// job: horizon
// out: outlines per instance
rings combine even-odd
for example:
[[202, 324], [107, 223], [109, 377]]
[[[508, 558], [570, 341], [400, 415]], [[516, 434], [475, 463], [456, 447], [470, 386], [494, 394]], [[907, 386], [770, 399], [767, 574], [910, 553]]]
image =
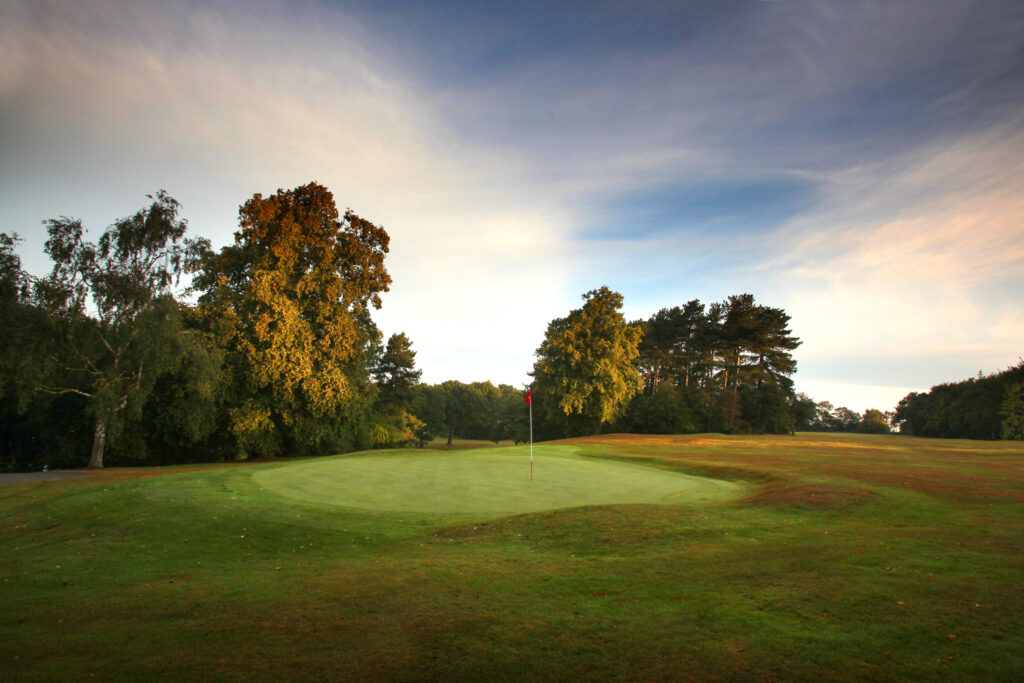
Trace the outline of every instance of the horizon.
[[797, 1], [666, 4], [603, 3], [582, 5], [334, 2], [176, 3], [102, 1], [81, 5], [7, 0], [0, 5], [1, 231], [20, 234], [23, 267], [36, 275], [48, 270], [41, 221], [62, 216], [81, 218], [92, 239], [162, 188], [180, 202], [191, 232], [224, 247], [237, 229], [237, 208], [248, 198], [317, 181], [333, 192], [337, 204], [386, 229], [392, 241], [386, 265], [394, 281], [374, 318], [383, 335], [406, 332], [426, 383], [454, 380], [524, 385], [548, 323], [580, 306], [582, 293], [605, 285], [623, 295], [627, 321], [697, 298], [706, 304], [749, 291], [761, 304], [785, 309], [797, 338], [795, 390], [852, 410], [892, 410], [905, 394], [1011, 367], [1024, 350], [1024, 8], [1018, 3], [826, 3]]

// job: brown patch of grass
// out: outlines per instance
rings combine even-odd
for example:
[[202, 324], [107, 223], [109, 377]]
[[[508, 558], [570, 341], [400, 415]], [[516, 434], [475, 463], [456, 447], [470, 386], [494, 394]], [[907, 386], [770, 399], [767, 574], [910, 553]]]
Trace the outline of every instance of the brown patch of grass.
[[803, 433], [793, 436], [668, 435], [604, 435], [567, 441], [585, 447], [588, 454], [627, 459], [644, 459], [678, 464], [688, 471], [718, 478], [789, 482], [806, 478], [817, 481], [824, 477], [840, 477], [844, 480], [913, 491], [948, 500], [1024, 502], [1024, 451], [1019, 443], [924, 439], [896, 435], [820, 434]]
[[868, 501], [873, 495], [869, 490], [828, 484], [796, 483], [775, 483], [768, 486], [758, 493], [744, 500], [744, 503], [757, 505], [780, 506], [790, 505], [797, 506], [807, 506], [820, 509], [843, 509], [862, 504]]

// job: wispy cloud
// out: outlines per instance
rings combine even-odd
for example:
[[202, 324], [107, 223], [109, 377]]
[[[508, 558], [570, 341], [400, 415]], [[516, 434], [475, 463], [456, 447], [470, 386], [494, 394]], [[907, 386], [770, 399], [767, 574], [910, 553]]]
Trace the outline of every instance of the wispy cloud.
[[[103, 195], [102, 207], [83, 202], [96, 230], [137, 206], [146, 191], [166, 186], [183, 204], [194, 229], [219, 245], [229, 242], [238, 205], [254, 192], [271, 192], [315, 179], [332, 189], [339, 204], [387, 227], [393, 242], [388, 264], [395, 284], [378, 319], [384, 332], [409, 332], [429, 382], [452, 378], [522, 382], [546, 323], [574, 297], [565, 286], [572, 269], [556, 260], [565, 250], [561, 209], [532, 195], [518, 180], [514, 167], [488, 152], [459, 145], [455, 132], [438, 119], [431, 102], [385, 60], [375, 60], [364, 28], [338, 13], [295, 18], [276, 5], [264, 5], [262, 19], [255, 23], [243, 9], [212, 12], [197, 7], [185, 14], [156, 7], [125, 16], [119, 3], [96, 3], [68, 12], [63, 7], [38, 5], [7, 30], [24, 32], [30, 61], [7, 95], [23, 139], [6, 139], [28, 166], [51, 163], [56, 177], [69, 172], [65, 159], [82, 175], [84, 191]], [[40, 193], [38, 219], [60, 213], [82, 215], [84, 205]], [[5, 167], [9, 193], [39, 193], [14, 177], [16, 164]], [[38, 249], [43, 237], [29, 226], [27, 235]], [[90, 167], [104, 177], [84, 175]], [[74, 178], [60, 178], [65, 189]]]
[[695, 298], [711, 301], [742, 290], [791, 311], [796, 333], [805, 339], [797, 382], [837, 384], [858, 379], [835, 369], [859, 355], [859, 379], [876, 385], [914, 386], [921, 373], [894, 383], [892, 369], [876, 355], [876, 373], [863, 361], [873, 353], [936, 359], [935, 382], [959, 368], [953, 358], [970, 355], [987, 363], [999, 361], [1021, 338], [1024, 136], [1018, 95], [1024, 82], [1024, 14], [1015, 3], [591, 3], [584, 6], [5, 1], [0, 22], [0, 230], [19, 230], [40, 251], [40, 219], [68, 213], [99, 229], [162, 187], [181, 200], [195, 230], [224, 245], [236, 228], [237, 206], [252, 194], [319, 180], [349, 207], [388, 229], [393, 244], [387, 265], [395, 278], [378, 320], [385, 333], [409, 333], [426, 379], [524, 381], [547, 322], [578, 304], [580, 292], [606, 283], [625, 293], [631, 317]]

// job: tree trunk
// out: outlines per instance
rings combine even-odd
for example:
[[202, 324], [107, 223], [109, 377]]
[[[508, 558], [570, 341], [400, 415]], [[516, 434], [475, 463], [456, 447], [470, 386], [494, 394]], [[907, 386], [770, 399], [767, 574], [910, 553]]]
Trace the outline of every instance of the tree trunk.
[[451, 446], [453, 441], [454, 431], [454, 426], [450, 424], [450, 428], [447, 443], [448, 446]]
[[88, 465], [88, 469], [99, 469], [103, 467], [103, 455], [105, 440], [105, 422], [103, 418], [97, 418], [94, 433], [94, 438], [90, 460]]

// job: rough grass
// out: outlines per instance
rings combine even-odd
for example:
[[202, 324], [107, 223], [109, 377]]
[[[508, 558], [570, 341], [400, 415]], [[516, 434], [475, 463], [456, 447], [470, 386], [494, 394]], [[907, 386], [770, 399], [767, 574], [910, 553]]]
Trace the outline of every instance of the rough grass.
[[493, 517], [357, 509], [261, 491], [260, 478], [319, 460], [207, 469], [140, 478], [138, 472], [116, 471], [65, 481], [0, 487], [0, 677], [6, 680], [138, 679], [429, 680], [808, 680], [1015, 680], [1024, 651], [1024, 504], [1024, 446], [1011, 444], [876, 437], [804, 435], [770, 438], [703, 436], [604, 438], [567, 442], [584, 455], [669, 474], [676, 472], [741, 480], [750, 494], [744, 499], [704, 505], [598, 504]]

